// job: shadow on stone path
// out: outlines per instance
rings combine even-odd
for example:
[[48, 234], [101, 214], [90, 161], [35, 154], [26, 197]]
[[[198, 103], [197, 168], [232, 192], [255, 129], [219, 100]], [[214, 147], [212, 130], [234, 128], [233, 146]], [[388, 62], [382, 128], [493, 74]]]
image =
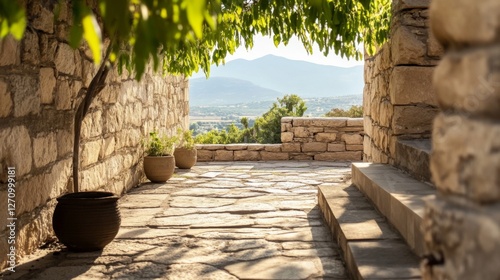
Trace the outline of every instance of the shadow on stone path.
[[164, 184], [145, 183], [131, 190], [120, 201], [122, 224], [117, 238], [102, 251], [87, 253], [71, 253], [60, 247], [39, 250], [22, 262], [15, 273], [2, 275], [6, 279], [175, 279], [179, 280], [194, 279], [347, 279], [344, 265], [340, 257], [338, 246], [331, 238], [330, 234], [322, 219], [317, 203], [317, 185], [343, 185], [350, 177], [349, 163], [294, 161], [278, 162], [231, 162], [199, 163], [191, 170], [177, 170], [176, 175]]

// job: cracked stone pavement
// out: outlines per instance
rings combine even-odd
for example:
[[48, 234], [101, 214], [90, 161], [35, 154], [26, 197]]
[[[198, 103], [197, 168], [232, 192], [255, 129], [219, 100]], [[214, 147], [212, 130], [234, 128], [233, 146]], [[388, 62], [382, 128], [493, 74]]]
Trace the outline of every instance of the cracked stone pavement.
[[333, 241], [317, 205], [317, 185], [344, 185], [350, 178], [350, 163], [302, 161], [282, 161], [278, 162], [225, 162], [199, 163], [190, 170], [176, 170], [174, 177], [164, 184], [145, 183], [132, 189], [119, 200], [122, 219], [121, 229], [114, 241], [101, 251], [82, 253], [69, 252], [61, 245], [48, 246], [23, 259], [15, 273], [0, 275], [6, 279], [166, 279], [174, 280], [201, 279], [233, 280], [242, 279], [348, 279], [337, 243]]

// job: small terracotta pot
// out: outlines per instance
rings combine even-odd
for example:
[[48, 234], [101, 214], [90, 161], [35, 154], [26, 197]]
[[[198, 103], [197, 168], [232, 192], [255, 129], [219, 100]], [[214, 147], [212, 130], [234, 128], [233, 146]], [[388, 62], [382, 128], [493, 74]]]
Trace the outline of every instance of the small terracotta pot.
[[63, 195], [57, 199], [58, 203], [56, 206], [53, 217], [53, 229], [60, 242], [67, 246], [71, 251], [94, 251], [102, 249], [114, 239], [120, 227], [121, 219], [117, 202], [118, 197], [112, 193], [108, 192], [80, 192]]
[[144, 157], [144, 168], [145, 174], [148, 179], [153, 182], [165, 182], [171, 178], [174, 173], [175, 169], [175, 160], [174, 156], [168, 155], [170, 156], [148, 156]]
[[180, 147], [182, 148], [176, 148], [174, 152], [176, 166], [181, 169], [189, 169], [195, 165], [197, 161], [197, 148], [189, 149], [184, 148]]

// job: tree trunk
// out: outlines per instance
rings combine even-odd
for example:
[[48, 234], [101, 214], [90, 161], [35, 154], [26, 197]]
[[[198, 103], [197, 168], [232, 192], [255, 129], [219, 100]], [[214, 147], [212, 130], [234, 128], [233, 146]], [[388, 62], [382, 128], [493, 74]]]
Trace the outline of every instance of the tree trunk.
[[84, 97], [80, 104], [78, 105], [74, 121], [74, 135], [73, 158], [73, 192], [79, 192], [79, 154], [81, 129], [84, 118], [88, 112], [89, 109], [92, 102], [102, 90], [105, 86], [105, 82], [110, 69], [111, 69], [111, 65], [106, 65], [111, 49], [111, 43], [107, 50], [105, 56], [97, 72], [91, 81], [87, 89], [83, 88], [79, 91], [84, 91]]

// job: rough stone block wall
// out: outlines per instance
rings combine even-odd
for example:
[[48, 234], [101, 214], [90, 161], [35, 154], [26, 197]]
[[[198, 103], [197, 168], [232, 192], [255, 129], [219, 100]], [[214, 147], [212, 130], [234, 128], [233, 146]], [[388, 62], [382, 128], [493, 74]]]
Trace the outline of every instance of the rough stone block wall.
[[424, 263], [424, 279], [500, 279], [500, 270], [498, 266], [500, 262], [500, 0], [466, 1], [433, 0], [430, 11], [432, 28], [438, 39], [448, 50], [434, 73], [434, 86], [442, 112], [436, 118], [433, 129], [433, 151], [431, 157], [431, 170], [433, 179], [439, 194], [435, 200], [429, 202], [424, 219], [426, 245], [429, 251], [440, 263]]
[[282, 144], [240, 144], [218, 145], [197, 145], [198, 153], [198, 161], [257, 161], [261, 160], [265, 161], [278, 160], [312, 160], [335, 161], [361, 161], [363, 148], [363, 119], [359, 118], [317, 118], [295, 117], [286, 117], [281, 119], [281, 138]]
[[[0, 268], [6, 267], [7, 236], [11, 232], [6, 229], [7, 219], [7, 167], [15, 167], [16, 256], [20, 257], [37, 247], [52, 234], [52, 214], [56, 198], [72, 189], [72, 170], [73, 124], [75, 108], [82, 97], [79, 91], [82, 86], [88, 86], [97, 69], [90, 60], [90, 51], [84, 47], [74, 50], [66, 43], [71, 22], [71, 9], [64, 4], [58, 18], [53, 22], [54, 16], [45, 1], [27, 1], [29, 24], [24, 38], [20, 43], [9, 37], [0, 42]], [[118, 75], [115, 70], [108, 78], [109, 83], [94, 103], [84, 121], [82, 129], [80, 179], [82, 190], [107, 190], [119, 194], [137, 184], [142, 176], [142, 157], [141, 140], [150, 130], [157, 128], [167, 133], [175, 133], [177, 126], [188, 127], [188, 84], [185, 78], [156, 76], [150, 69], [139, 84], [128, 74]]]
[[364, 143], [364, 161], [395, 164], [396, 152], [396, 143], [398, 139], [408, 139], [429, 138], [431, 133], [432, 121], [438, 111], [435, 94], [432, 88], [432, 77], [434, 69], [442, 53], [442, 48], [429, 30], [428, 11], [429, 0], [394, 0], [392, 11], [393, 15], [390, 39], [374, 56], [366, 56], [365, 65], [365, 84], [363, 101], [365, 134]]

